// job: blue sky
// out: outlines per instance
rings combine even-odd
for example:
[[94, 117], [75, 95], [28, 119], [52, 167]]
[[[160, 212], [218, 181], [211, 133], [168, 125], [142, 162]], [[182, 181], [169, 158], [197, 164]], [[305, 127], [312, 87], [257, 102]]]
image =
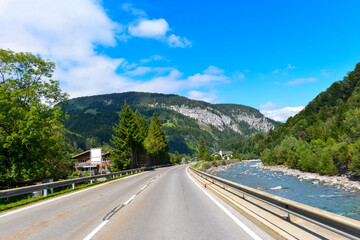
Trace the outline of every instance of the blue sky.
[[149, 1], [82, 0], [76, 1], [66, 0], [56, 1], [36, 0], [32, 1], [22, 0], [16, 1], [2, 0], [0, 6], [0, 48], [11, 49], [17, 51], [31, 51], [57, 63], [55, 78], [60, 80], [62, 88], [73, 97], [125, 91], [139, 91], [172, 93], [216, 103], [236, 103], [250, 106], [260, 109], [264, 114], [277, 120], [283, 121], [300, 110], [318, 94], [337, 80], [341, 80], [359, 61], [360, 52], [359, 35], [360, 18], [357, 10], [360, 9], [360, 1], [353, 0], [335, 1], [306, 0], [300, 1], [170, 1], [155, 0]]

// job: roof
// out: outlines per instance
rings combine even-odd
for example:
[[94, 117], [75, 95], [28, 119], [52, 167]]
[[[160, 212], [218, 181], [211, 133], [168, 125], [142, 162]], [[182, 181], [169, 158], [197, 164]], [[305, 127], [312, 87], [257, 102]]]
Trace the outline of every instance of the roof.
[[[72, 156], [71, 159], [73, 159], [86, 154], [90, 152], [90, 150], [86, 150], [88, 151], [85, 151], [76, 155]], [[102, 153], [102, 157], [106, 156], [110, 156], [110, 153], [108, 152], [104, 153]]]
[[84, 155], [90, 152], [90, 150], [86, 150], [88, 151], [85, 151], [76, 155], [71, 157], [71, 159], [76, 158], [82, 155]]

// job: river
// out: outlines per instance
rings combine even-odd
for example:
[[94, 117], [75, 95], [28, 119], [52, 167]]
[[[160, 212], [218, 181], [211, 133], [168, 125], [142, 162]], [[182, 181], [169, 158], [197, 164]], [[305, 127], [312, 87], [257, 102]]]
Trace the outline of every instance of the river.
[[298, 178], [290, 175], [286, 175], [282, 172], [265, 169], [258, 167], [260, 160], [256, 161], [242, 161], [241, 163], [227, 167], [225, 171], [224, 168], [218, 168], [213, 174], [222, 178], [226, 179], [257, 189], [285, 198], [308, 205], [331, 212], [348, 217], [353, 219], [360, 220], [360, 191], [350, 191], [334, 186], [319, 184], [313, 184], [311, 180], [298, 181]]

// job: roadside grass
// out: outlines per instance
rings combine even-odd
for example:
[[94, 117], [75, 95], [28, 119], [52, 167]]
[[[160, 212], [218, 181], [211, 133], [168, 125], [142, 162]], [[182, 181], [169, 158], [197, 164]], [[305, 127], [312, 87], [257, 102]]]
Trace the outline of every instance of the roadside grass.
[[73, 192], [90, 187], [121, 178], [140, 173], [140, 172], [134, 173], [130, 173], [127, 175], [118, 176], [114, 178], [107, 179], [104, 181], [96, 181], [91, 184], [90, 182], [78, 184], [79, 185], [75, 185], [75, 189], [72, 189], [71, 185], [65, 187], [67, 188], [52, 194], [48, 194], [47, 197], [42, 196], [36, 197], [31, 197], [27, 195], [29, 194], [11, 197], [7, 199], [0, 199], [0, 213], [18, 208], [37, 202], [49, 199], [58, 196]]
[[197, 164], [190, 166], [195, 169], [196, 169], [200, 167], [203, 162], [198, 162]]

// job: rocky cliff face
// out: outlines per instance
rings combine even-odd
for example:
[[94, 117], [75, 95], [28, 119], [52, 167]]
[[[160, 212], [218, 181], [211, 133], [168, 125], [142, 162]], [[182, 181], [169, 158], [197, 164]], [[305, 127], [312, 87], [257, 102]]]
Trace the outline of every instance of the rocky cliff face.
[[265, 116], [258, 117], [254, 114], [237, 111], [232, 111], [230, 116], [210, 107], [204, 108], [204, 109], [199, 107], [191, 108], [183, 105], [179, 106], [173, 105], [169, 106], [162, 104], [158, 104], [154, 105], [148, 105], [151, 107], [159, 107], [168, 109], [173, 110], [191, 118], [196, 119], [203, 123], [212, 125], [222, 131], [228, 127], [237, 132], [241, 134], [244, 134], [240, 129], [239, 124], [246, 123], [249, 127], [261, 132], [267, 132], [275, 128], [275, 125], [269, 121]]

